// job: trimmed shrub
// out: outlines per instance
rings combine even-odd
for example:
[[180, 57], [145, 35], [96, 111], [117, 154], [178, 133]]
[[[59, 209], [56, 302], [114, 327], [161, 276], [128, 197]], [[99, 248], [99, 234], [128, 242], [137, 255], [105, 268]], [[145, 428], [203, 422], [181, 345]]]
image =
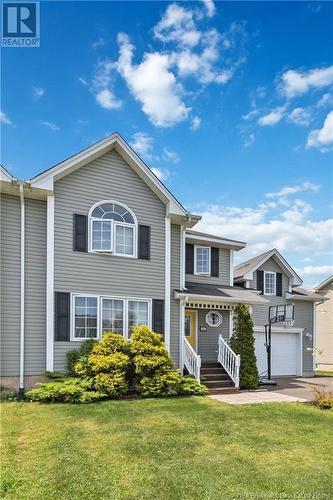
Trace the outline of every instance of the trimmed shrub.
[[83, 357], [88, 356], [91, 352], [93, 348], [97, 343], [98, 342], [94, 339], [87, 339], [81, 346], [79, 349], [75, 349], [67, 352], [66, 356], [67, 366], [67, 370], [69, 375], [74, 376], [75, 372], [74, 368], [79, 359]]
[[92, 390], [91, 382], [75, 378], [69, 378], [62, 381], [39, 383], [37, 387], [27, 392], [25, 396], [29, 401], [48, 402], [77, 403], [87, 403], [107, 398], [107, 394], [100, 391]]
[[248, 307], [243, 304], [238, 304], [235, 308], [234, 312], [235, 314], [233, 334], [230, 341], [230, 345], [234, 352], [241, 356], [240, 375], [240, 389], [254, 389], [258, 386], [259, 380], [255, 352], [255, 342], [253, 328], [253, 322]]
[[109, 397], [114, 398], [119, 398], [123, 396], [127, 393], [128, 389], [128, 382], [126, 381], [125, 372], [116, 372], [112, 374], [102, 373], [98, 373], [93, 379], [93, 386], [95, 390], [99, 392], [106, 393]]
[[312, 390], [314, 397], [314, 399], [313, 404], [318, 407], [322, 409], [332, 409], [333, 407], [333, 392], [326, 391], [324, 388], [314, 387]]
[[193, 378], [189, 376], [185, 376], [181, 378], [180, 385], [180, 394], [185, 395], [191, 395], [202, 396], [207, 395], [208, 391], [207, 387], [199, 383]]

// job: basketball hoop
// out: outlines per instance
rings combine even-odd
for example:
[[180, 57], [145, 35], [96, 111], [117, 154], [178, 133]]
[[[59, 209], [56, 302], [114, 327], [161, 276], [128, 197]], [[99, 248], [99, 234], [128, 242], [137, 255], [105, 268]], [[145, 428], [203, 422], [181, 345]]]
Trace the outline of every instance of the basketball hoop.
[[[260, 381], [260, 385], [275, 385], [278, 383], [271, 380], [271, 346], [272, 328], [272, 324], [281, 323], [285, 328], [293, 326], [295, 322], [294, 315], [294, 304], [283, 304], [279, 305], [270, 306], [269, 309], [268, 319], [269, 323], [265, 327], [265, 346], [267, 354], [267, 370], [262, 376]], [[266, 373], [268, 374], [266, 379]]]

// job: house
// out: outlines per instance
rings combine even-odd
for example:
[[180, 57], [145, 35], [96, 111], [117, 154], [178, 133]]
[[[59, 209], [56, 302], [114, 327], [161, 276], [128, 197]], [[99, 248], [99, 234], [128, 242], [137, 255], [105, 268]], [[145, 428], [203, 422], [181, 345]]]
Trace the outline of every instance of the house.
[[290, 304], [294, 305], [293, 317], [289, 325], [279, 322], [272, 325], [272, 375], [279, 376], [291, 375], [310, 376], [315, 371], [316, 359], [314, 348], [316, 336], [315, 309], [317, 303], [321, 303], [324, 297], [314, 292], [309, 292], [301, 287], [303, 281], [278, 251], [277, 249], [272, 249], [234, 267], [234, 283], [240, 285], [249, 290], [258, 290], [268, 301], [264, 304], [254, 304], [252, 310], [256, 347], [256, 354], [259, 373], [264, 372], [267, 365], [265, 344], [265, 325], [269, 323], [269, 306], [282, 306]]
[[325, 297], [328, 300], [316, 304], [316, 329], [317, 330], [316, 341], [317, 369], [322, 370], [333, 371], [333, 274], [331, 276], [315, 287], [314, 287], [313, 291]]
[[[103, 332], [113, 330], [129, 339], [133, 325], [147, 324], [161, 334], [176, 366], [191, 373], [198, 379], [204, 374], [211, 387], [238, 386], [240, 358], [229, 348], [228, 340], [231, 336], [233, 310], [238, 303], [245, 303], [253, 310], [257, 335], [261, 335], [266, 320], [267, 304], [274, 299], [272, 295], [262, 294], [257, 276], [263, 265], [277, 266], [282, 275], [282, 295], [274, 300], [297, 301], [296, 324], [286, 335], [282, 330], [274, 341], [283, 344], [282, 352], [291, 345], [288, 335], [296, 340], [292, 347], [300, 358], [296, 368], [278, 368], [278, 373], [304, 374], [313, 372], [312, 349], [314, 334], [312, 296], [303, 294], [294, 287], [302, 281], [276, 251], [263, 262], [248, 265], [242, 274], [233, 268], [233, 254], [244, 248], [246, 243], [203, 233], [192, 230], [201, 217], [188, 212], [118, 134], [113, 134], [27, 181], [16, 180], [6, 169], [1, 169], [1, 385], [23, 389], [33, 386], [45, 371], [66, 371], [66, 352], [80, 346], [86, 338], [100, 338]], [[276, 294], [281, 288], [279, 277], [276, 284]]]

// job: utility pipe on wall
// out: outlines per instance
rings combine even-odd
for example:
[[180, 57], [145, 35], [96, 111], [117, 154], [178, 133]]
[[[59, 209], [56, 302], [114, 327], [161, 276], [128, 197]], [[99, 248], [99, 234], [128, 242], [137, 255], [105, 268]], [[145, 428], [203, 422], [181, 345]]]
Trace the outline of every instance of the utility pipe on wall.
[[21, 238], [20, 253], [21, 260], [20, 271], [20, 352], [19, 375], [19, 391], [22, 392], [24, 391], [24, 338], [25, 332], [24, 328], [25, 318], [25, 211], [24, 192], [24, 188], [23, 184], [19, 184], [20, 202], [20, 213], [21, 217], [20, 222], [20, 234]]

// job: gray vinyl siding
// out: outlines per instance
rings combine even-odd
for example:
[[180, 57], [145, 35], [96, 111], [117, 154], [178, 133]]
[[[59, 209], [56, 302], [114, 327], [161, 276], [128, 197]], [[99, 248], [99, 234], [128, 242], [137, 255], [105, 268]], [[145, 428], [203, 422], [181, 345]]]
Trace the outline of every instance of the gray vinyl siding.
[[204, 283], [230, 285], [230, 250], [223, 248], [219, 248], [219, 276], [215, 277], [199, 275], [191, 274], [186, 274], [186, 281]]
[[[219, 311], [222, 315], [223, 319], [222, 323], [218, 328], [211, 327], [206, 323], [205, 319], [206, 313], [210, 310], [200, 309], [198, 311], [198, 323], [197, 327], [198, 333], [198, 353], [201, 357], [203, 362], [217, 362], [218, 348], [218, 338], [221, 333], [224, 338], [229, 338], [229, 311]], [[200, 326], [204, 326], [208, 328], [206, 332], [200, 332]]]
[[61, 372], [66, 372], [66, 353], [71, 350], [80, 348], [83, 342], [72, 342], [56, 341], [54, 345], [54, 371]]
[[17, 376], [19, 373], [19, 353], [20, 331], [20, 203], [19, 198], [6, 195], [1, 195], [1, 212], [0, 216], [1, 232], [1, 284], [0, 288], [1, 292], [1, 376]]
[[170, 325], [170, 351], [174, 362], [177, 367], [179, 367], [180, 355], [180, 305], [179, 300], [174, 300], [174, 290], [180, 287], [180, 258], [181, 236], [180, 226], [171, 224], [171, 301], [170, 308], [171, 312]]
[[[25, 255], [25, 360], [24, 375], [37, 375], [46, 370], [46, 250], [46, 203], [38, 200], [25, 199], [25, 236], [26, 240]], [[20, 243], [21, 239], [20, 228], [20, 199], [14, 196], [2, 195], [1, 200], [1, 337], [1, 376], [19, 376], [20, 339]]]
[[42, 373], [46, 368], [46, 255], [46, 239], [47, 235], [46, 222], [46, 201], [27, 199], [25, 200], [26, 222], [26, 244], [25, 267], [25, 375], [37, 375]]
[[[165, 206], [115, 150], [84, 166], [55, 183], [55, 291], [102, 294], [116, 296], [159, 299], [164, 299], [165, 289]], [[151, 260], [144, 260], [104, 254], [77, 252], [73, 251], [73, 213], [88, 215], [91, 206], [102, 200], [112, 200], [125, 204], [135, 213], [139, 224], [149, 225], [151, 229]], [[77, 347], [77, 342], [60, 343], [55, 341], [55, 358], [57, 367], [61, 365], [64, 351]]]
[[[312, 337], [310, 338], [303, 334], [302, 343], [303, 341], [303, 372], [313, 372], [313, 306], [312, 302], [305, 302], [295, 301], [295, 311], [294, 309], [295, 317], [294, 328], [306, 328]], [[289, 279], [272, 257], [263, 264], [258, 270], [278, 272], [282, 272], [282, 297], [270, 296], [265, 296], [265, 298], [269, 300], [269, 304], [265, 305], [253, 305], [252, 315], [255, 326], [263, 326], [268, 323], [268, 310], [270, 305], [289, 304], [292, 302], [284, 298], [289, 289]], [[257, 276], [255, 271], [254, 273], [254, 280], [250, 282], [250, 287], [255, 288], [257, 287]]]

